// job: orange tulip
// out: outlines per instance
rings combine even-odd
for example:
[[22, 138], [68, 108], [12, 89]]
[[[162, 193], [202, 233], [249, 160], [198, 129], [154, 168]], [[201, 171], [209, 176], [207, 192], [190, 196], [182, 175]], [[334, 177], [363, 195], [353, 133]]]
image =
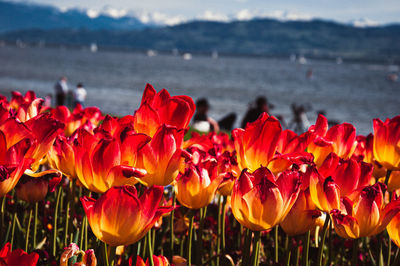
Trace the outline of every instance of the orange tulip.
[[344, 207], [341, 211], [337, 209], [333, 210], [331, 213], [335, 230], [338, 235], [344, 238], [349, 238], [356, 239], [361, 237], [372, 236], [381, 233], [396, 214], [400, 212], [400, 200], [395, 200], [386, 205], [385, 206], [382, 189], [386, 189], [385, 185], [381, 183], [377, 183], [374, 185], [365, 187], [354, 202], [344, 197], [343, 203]]
[[134, 127], [137, 132], [144, 133], [152, 137], [156, 132], [160, 126], [164, 124], [176, 127], [179, 129], [186, 129], [190, 122], [195, 110], [195, 105], [192, 99], [187, 96], [173, 96], [171, 97], [167, 90], [164, 89], [157, 93], [151, 84], [147, 84], [143, 94], [141, 104], [134, 116]]
[[396, 214], [387, 226], [386, 228], [389, 235], [392, 240], [396, 245], [400, 247], [400, 214]]
[[300, 135], [298, 135], [294, 132], [290, 130], [287, 129], [282, 131], [279, 139], [277, 145], [277, 151], [281, 154], [285, 154], [303, 152], [305, 151], [308, 145], [311, 140], [311, 134], [310, 132], [306, 132]]
[[159, 207], [163, 194], [163, 188], [156, 186], [152, 187], [144, 192], [141, 197], [138, 197], [135, 186], [123, 186], [121, 187], [114, 187], [110, 189], [97, 200], [87, 197], [82, 197], [81, 201], [88, 219], [92, 231], [98, 239], [112, 246], [129, 245], [139, 241], [152, 227], [162, 214], [172, 211], [170, 207]]
[[231, 206], [233, 215], [243, 226], [254, 231], [262, 231], [270, 229], [283, 221], [295, 202], [299, 194], [300, 190], [299, 174], [297, 171], [287, 170], [279, 175], [277, 179], [274, 176], [267, 168], [261, 167], [252, 174], [244, 170], [240, 176], [235, 182], [231, 198]]
[[344, 123], [339, 125], [334, 126], [328, 130], [328, 121], [323, 115], [319, 115], [316, 124], [310, 127], [309, 132], [311, 133], [313, 141], [308, 145], [308, 151], [314, 155], [316, 165], [320, 166], [327, 156], [332, 152], [336, 153], [340, 157], [344, 159], [350, 158], [355, 150], [357, 145], [356, 136], [356, 130], [354, 126], [348, 123]]
[[234, 143], [237, 154], [237, 158], [240, 169], [248, 169], [248, 171], [252, 172], [262, 166], [267, 167], [272, 160], [275, 154], [282, 129], [279, 121], [275, 118], [264, 113], [254, 122], [248, 123], [245, 129], [237, 128], [232, 131], [232, 135], [234, 139]]
[[315, 204], [312, 202], [309, 190], [301, 191], [296, 201], [288, 214], [284, 220], [279, 224], [285, 233], [292, 236], [297, 235], [303, 234], [312, 229], [316, 225], [317, 219], [321, 216], [321, 212], [317, 210]]
[[391, 119], [387, 119], [384, 123], [379, 119], [374, 119], [373, 123], [374, 131], [374, 137], [373, 148], [374, 156], [377, 162], [378, 162], [389, 170], [400, 170], [400, 115]]
[[368, 163], [373, 164], [373, 171], [372, 175], [376, 178], [380, 178], [386, 176], [386, 168], [376, 161], [374, 157], [373, 148], [374, 137], [373, 134], [369, 134], [367, 137], [363, 136], [357, 136], [357, 143], [358, 141], [357, 147], [354, 153], [353, 157], [356, 157], [356, 159], [361, 160]]
[[193, 209], [199, 209], [204, 207], [208, 205], [213, 199], [215, 195], [217, 189], [223, 179], [223, 175], [218, 175], [217, 170], [217, 162], [214, 160], [207, 160], [202, 162], [197, 165], [190, 163], [188, 168], [185, 170], [184, 174], [180, 174], [176, 180], [175, 188], [176, 194], [176, 198], [178, 199], [179, 203], [188, 208]]
[[313, 166], [307, 169], [309, 177], [309, 186], [311, 198], [312, 200], [319, 210], [326, 212], [330, 212], [331, 210], [340, 208], [340, 189], [331, 176], [326, 177], [326, 178], [319, 173]]
[[51, 147], [47, 154], [47, 158], [49, 163], [52, 168], [60, 170], [65, 176], [72, 180], [77, 177], [75, 165], [75, 158], [73, 146], [73, 142], [76, 137], [70, 137], [68, 138], [59, 134], [56, 139], [54, 143]]
[[154, 185], [165, 186], [171, 184], [177, 176], [183, 164], [183, 160], [182, 156], [186, 156], [186, 152], [181, 149], [184, 134], [184, 130], [179, 130], [174, 127], [168, 126], [164, 124], [156, 132], [150, 142], [145, 145], [138, 153], [137, 166], [146, 170], [147, 174], [140, 178], [138, 178], [139, 181], [148, 187]]
[[[142, 177], [147, 171], [132, 166], [136, 162], [130, 162], [123, 156], [125, 151], [131, 151], [130, 158], [136, 158], [137, 149], [141, 147], [148, 141], [148, 137], [141, 134], [134, 134], [129, 138], [125, 138], [124, 140], [120, 140], [110, 137], [108, 133], [99, 130], [93, 135], [82, 128], [78, 134], [77, 138], [74, 142], [75, 168], [78, 179], [86, 188], [94, 192], [103, 193], [112, 187], [117, 186], [137, 183], [130, 177]], [[125, 149], [120, 149], [125, 145]]]

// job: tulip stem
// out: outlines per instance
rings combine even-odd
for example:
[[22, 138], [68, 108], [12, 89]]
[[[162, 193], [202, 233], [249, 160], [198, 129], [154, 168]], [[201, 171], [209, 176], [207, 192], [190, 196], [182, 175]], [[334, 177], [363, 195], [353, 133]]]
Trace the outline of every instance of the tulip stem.
[[304, 240], [305, 245], [303, 246], [304, 252], [303, 250], [302, 263], [300, 264], [307, 266], [308, 266], [308, 260], [309, 250], [310, 238], [311, 232], [310, 230], [306, 233], [305, 238], [305, 242]]
[[323, 257], [323, 251], [326, 237], [327, 233], [328, 229], [327, 231], [330, 221], [330, 217], [328, 213], [326, 216], [325, 222], [323, 228], [322, 234], [322, 238], [318, 251], [318, 265], [320, 266], [322, 265]]
[[[392, 171], [391, 170], [387, 170], [387, 171], [384, 183], [385, 183], [386, 186], [388, 186], [389, 179]], [[389, 200], [391, 200], [390, 198]]]
[[206, 216], [207, 210], [207, 206], [200, 209], [200, 217], [198, 234], [197, 241], [197, 254], [196, 258], [197, 262], [196, 265], [200, 265], [202, 263], [203, 249], [203, 235], [204, 223]]
[[26, 231], [26, 236], [25, 247], [25, 251], [28, 253], [29, 238], [30, 234], [30, 227], [33, 214], [33, 208], [30, 208], [29, 216], [28, 221], [28, 223]]
[[357, 265], [358, 259], [357, 257], [359, 249], [358, 244], [359, 243], [358, 239], [354, 239], [353, 241], [352, 252], [352, 261], [351, 265]]
[[245, 238], [243, 249], [242, 265], [249, 265], [250, 263], [250, 252], [251, 244], [252, 232], [248, 229], [246, 229]]
[[278, 224], [276, 227], [275, 225], [274, 234], [274, 243], [275, 247], [274, 245], [275, 251], [275, 263], [278, 263], [279, 261], [279, 256], [278, 241], [278, 237], [279, 229]]
[[222, 245], [222, 249], [221, 247], [222, 252], [225, 252], [225, 243], [226, 245], [225, 238], [225, 228], [226, 214], [226, 210], [227, 198], [228, 197], [224, 196], [223, 197], [222, 215], [221, 228], [222, 233], [221, 231], [222, 239], [221, 237]]
[[193, 228], [194, 216], [193, 214], [190, 218], [189, 229], [188, 234], [187, 251], [188, 265], [191, 265], [192, 258], [191, 254], [192, 246]]
[[170, 260], [171, 262], [174, 254], [174, 217], [176, 201], [176, 195], [174, 189], [174, 187], [172, 187], [172, 209], [170, 219]]
[[53, 236], [53, 257], [56, 257], [57, 245], [57, 228], [58, 212], [60, 200], [62, 192], [62, 188], [60, 187], [59, 186], [58, 190], [56, 203], [54, 217]]
[[38, 202], [36, 202], [35, 205], [35, 213], [34, 222], [33, 239], [33, 248], [36, 249], [37, 242], [36, 240], [37, 236], [37, 232], [38, 216]]
[[152, 240], [152, 232], [150, 229], [147, 235], [148, 241], [147, 240], [148, 244], [148, 250], [149, 254], [148, 255], [150, 266], [154, 266], [153, 255], [152, 242], [151, 238]]
[[11, 236], [11, 241], [10, 246], [11, 244], [10, 250], [14, 249], [13, 248], [14, 238], [15, 229], [16, 221], [16, 214], [17, 216], [16, 212], [14, 212], [13, 217], [12, 223]]
[[5, 208], [6, 198], [8, 197], [4, 196], [3, 197], [1, 207], [1, 217], [0, 232], [2, 236], [3, 234], [5, 213]]
[[[217, 247], [216, 254], [220, 254], [221, 240], [222, 235], [221, 234], [221, 229], [222, 211], [222, 197], [221, 194], [218, 198], [218, 222], [217, 239]], [[218, 266], [220, 265], [220, 257], [217, 257], [216, 264]]]
[[108, 253], [107, 245], [104, 241], [103, 244], [104, 250], [103, 248], [104, 256], [104, 265], [109, 266], [110, 266], [109, 262], [109, 258]]
[[257, 266], [259, 263], [259, 254], [260, 246], [261, 232], [257, 231], [258, 232], [254, 232], [254, 243], [252, 255], [252, 264], [253, 266]]

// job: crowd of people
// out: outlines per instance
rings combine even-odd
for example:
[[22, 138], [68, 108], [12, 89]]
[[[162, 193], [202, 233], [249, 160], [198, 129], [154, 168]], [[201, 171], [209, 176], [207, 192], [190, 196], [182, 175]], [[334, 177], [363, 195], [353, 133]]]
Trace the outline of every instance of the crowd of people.
[[[79, 104], [83, 107], [87, 96], [87, 92], [82, 83], [78, 83], [75, 88], [76, 89], [71, 90], [68, 88], [67, 79], [64, 75], [56, 83], [54, 87], [55, 93], [55, 105], [58, 106], [64, 105], [69, 106], [75, 107], [78, 103]], [[51, 95], [46, 96], [46, 104], [51, 105]]]
[[[237, 118], [236, 113], [231, 113], [222, 118], [221, 120], [217, 121], [209, 116], [208, 113], [210, 105], [206, 98], [202, 98], [196, 101], [196, 113], [193, 118], [192, 127], [194, 130], [202, 132], [208, 132], [213, 131], [218, 132], [221, 130], [229, 132], [233, 129]], [[310, 123], [307, 117], [306, 112], [311, 110], [311, 106], [301, 105], [294, 103], [291, 106], [292, 114], [292, 118], [286, 122], [282, 115], [274, 114], [274, 115], [281, 123], [283, 127], [293, 130], [297, 133], [301, 133], [307, 130], [311, 124]], [[271, 115], [271, 111], [274, 107], [274, 105], [268, 102], [267, 98], [263, 96], [259, 96], [254, 101], [250, 103], [248, 109], [244, 115], [240, 125], [241, 128], [245, 128], [247, 124], [256, 121], [259, 116], [264, 112]], [[335, 121], [330, 121], [330, 126], [338, 123]], [[325, 111], [317, 111], [317, 114], [325, 114]]]

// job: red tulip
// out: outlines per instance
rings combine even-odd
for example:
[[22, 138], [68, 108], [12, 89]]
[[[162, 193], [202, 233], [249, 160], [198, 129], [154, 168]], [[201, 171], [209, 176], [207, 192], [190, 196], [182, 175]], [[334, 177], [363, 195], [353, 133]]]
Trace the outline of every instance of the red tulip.
[[[137, 149], [143, 146], [148, 141], [148, 137], [141, 134], [134, 134], [121, 140], [111, 137], [109, 133], [98, 130], [94, 135], [82, 129], [78, 131], [78, 136], [74, 144], [75, 166], [77, 176], [80, 182], [88, 189], [95, 192], [103, 193], [112, 187], [127, 184], [133, 184], [137, 182], [129, 178], [142, 176], [147, 172], [143, 169], [140, 169], [133, 166], [137, 163], [128, 159], [136, 159]], [[132, 153], [128, 155], [123, 155], [128, 152]]]
[[134, 127], [137, 132], [144, 133], [152, 137], [160, 126], [164, 124], [176, 127], [179, 129], [186, 129], [190, 122], [195, 110], [195, 105], [192, 99], [187, 96], [173, 96], [171, 97], [167, 90], [164, 89], [157, 93], [151, 84], [147, 84], [143, 94], [141, 104], [134, 116]]
[[308, 147], [308, 151], [314, 155], [315, 160], [314, 160], [317, 165], [320, 166], [327, 156], [332, 152], [336, 153], [340, 158], [347, 159], [351, 157], [357, 145], [356, 136], [356, 130], [354, 126], [348, 123], [344, 123], [339, 125], [334, 126], [327, 131], [328, 125], [327, 119], [323, 116], [319, 114], [316, 124], [310, 127], [309, 132], [313, 135], [312, 137], [314, 140], [310, 143]]
[[13, 251], [11, 251], [11, 245], [10, 243], [6, 243], [4, 247], [0, 250], [0, 264], [2, 265], [6, 265], [13, 266], [11, 265], [20, 266], [36, 266], [39, 259], [39, 255], [33, 251], [30, 255], [21, 249], [17, 249]]
[[373, 183], [373, 179], [372, 175], [373, 167], [372, 165], [364, 162], [359, 162], [354, 159], [350, 159], [346, 160], [340, 158], [334, 153], [330, 153], [322, 164], [318, 169], [318, 171], [322, 176], [327, 177], [331, 177], [334, 181], [340, 188], [340, 196], [342, 197], [349, 196], [357, 190]]

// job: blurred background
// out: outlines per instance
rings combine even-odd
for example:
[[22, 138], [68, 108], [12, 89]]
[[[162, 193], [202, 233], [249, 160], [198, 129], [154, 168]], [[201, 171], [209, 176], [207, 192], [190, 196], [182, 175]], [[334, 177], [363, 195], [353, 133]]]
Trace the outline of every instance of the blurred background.
[[307, 0], [303, 1], [221, 0], [162, 1], [96, 0], [85, 1], [65, 0], [32, 0], [28, 1], [0, 1], [0, 92], [8, 97], [13, 90], [22, 91], [33, 90], [41, 97], [51, 96], [55, 105], [54, 86], [59, 78], [65, 76], [69, 91], [73, 90], [81, 82], [88, 93], [83, 105], [100, 107], [102, 111], [116, 115], [132, 114], [137, 108], [146, 83], [150, 83], [158, 90], [165, 88], [173, 95], [186, 94], [197, 100], [205, 97], [208, 101], [209, 115], [218, 121], [230, 113], [236, 114], [235, 127], [240, 126], [247, 109], [254, 106], [256, 97], [265, 96], [269, 113], [280, 118], [284, 126], [292, 129], [300, 122], [304, 128], [314, 123], [318, 113], [324, 113], [332, 123], [352, 122], [360, 135], [372, 132], [372, 119], [376, 117], [383, 119], [400, 114], [400, 83], [398, 79], [400, 59], [400, 2], [396, 0], [362, 0], [349, 1]]

